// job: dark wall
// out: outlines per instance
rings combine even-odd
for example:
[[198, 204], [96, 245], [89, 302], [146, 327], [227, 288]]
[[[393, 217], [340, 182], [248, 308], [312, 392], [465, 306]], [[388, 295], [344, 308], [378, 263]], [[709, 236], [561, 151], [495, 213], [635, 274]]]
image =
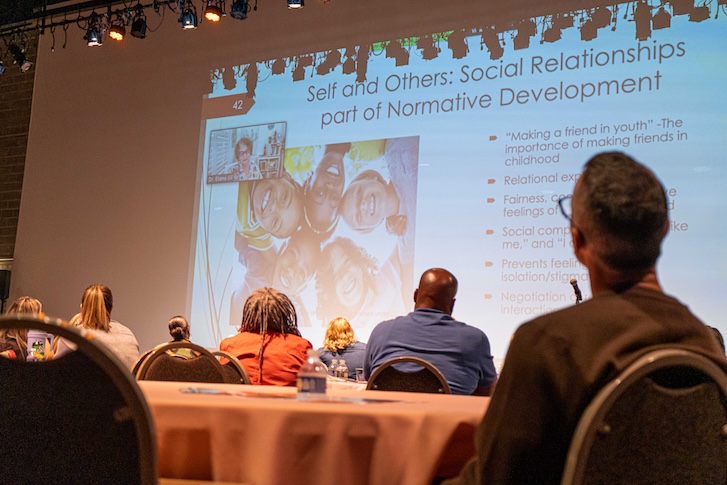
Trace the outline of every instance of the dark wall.
[[[22, 188], [25, 159], [27, 147], [35, 72], [35, 66], [25, 73], [21, 72], [17, 65], [12, 63], [12, 58], [6, 54], [3, 59], [6, 69], [5, 73], [0, 76], [0, 259], [13, 257], [15, 245]], [[26, 55], [30, 61], [35, 63], [37, 50], [37, 34], [30, 33], [29, 46]]]

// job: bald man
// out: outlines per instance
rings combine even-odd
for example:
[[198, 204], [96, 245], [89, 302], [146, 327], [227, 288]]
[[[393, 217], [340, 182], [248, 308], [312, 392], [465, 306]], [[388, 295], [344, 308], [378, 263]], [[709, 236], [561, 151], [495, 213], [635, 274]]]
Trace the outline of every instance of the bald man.
[[429, 362], [439, 369], [446, 379], [453, 393], [458, 394], [489, 395], [494, 387], [497, 377], [490, 349], [489, 340], [482, 331], [452, 318], [458, 281], [449, 271], [439, 268], [426, 270], [422, 276], [418, 287], [414, 292], [415, 310], [407, 315], [380, 323], [373, 331], [368, 342], [364, 365], [364, 374], [367, 379], [378, 366], [395, 357], [410, 356], [421, 358]]

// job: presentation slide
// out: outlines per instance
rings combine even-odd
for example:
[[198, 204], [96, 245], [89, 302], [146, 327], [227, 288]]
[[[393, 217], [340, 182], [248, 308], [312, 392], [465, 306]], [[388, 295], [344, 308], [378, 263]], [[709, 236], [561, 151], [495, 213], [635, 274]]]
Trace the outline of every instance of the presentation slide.
[[727, 269], [724, 246], [727, 230], [721, 218], [726, 209], [727, 113], [725, 46], [727, 42], [727, 15], [717, 3], [699, 6], [674, 1], [668, 11], [639, 2], [524, 19], [507, 26], [463, 27], [414, 37], [384, 39], [368, 45], [338, 46], [293, 57], [214, 67], [210, 74], [210, 91], [203, 94], [199, 156], [198, 213], [190, 300], [196, 342], [213, 347], [237, 330], [245, 300], [258, 287], [271, 286], [288, 294], [296, 305], [301, 333], [319, 348], [329, 319], [342, 315], [352, 323], [359, 339], [365, 342], [377, 323], [412, 310], [419, 275], [430, 267], [445, 267], [459, 279], [459, 290], [453, 316], [486, 332], [496, 358], [504, 358], [511, 334], [522, 322], [576, 303], [571, 280], [576, 280], [586, 301], [591, 295], [587, 270], [573, 256], [569, 222], [558, 207], [562, 198], [565, 206], [586, 160], [600, 151], [622, 150], [653, 169], [667, 189], [671, 223], [658, 269], [665, 291], [685, 302], [704, 321], [724, 329], [722, 296]]

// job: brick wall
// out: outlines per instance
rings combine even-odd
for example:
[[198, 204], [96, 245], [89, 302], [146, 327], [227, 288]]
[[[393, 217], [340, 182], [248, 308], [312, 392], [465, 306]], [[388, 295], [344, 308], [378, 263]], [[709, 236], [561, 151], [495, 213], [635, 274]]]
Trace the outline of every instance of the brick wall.
[[[0, 77], [0, 259], [13, 257], [15, 244], [21, 195], [30, 119], [35, 70], [35, 65], [27, 73], [22, 73], [10, 54], [3, 48], [1, 57], [7, 70]], [[37, 49], [37, 34], [29, 33], [26, 54], [26, 58], [35, 64]], [[6, 43], [2, 42], [0, 46], [4, 47]]]

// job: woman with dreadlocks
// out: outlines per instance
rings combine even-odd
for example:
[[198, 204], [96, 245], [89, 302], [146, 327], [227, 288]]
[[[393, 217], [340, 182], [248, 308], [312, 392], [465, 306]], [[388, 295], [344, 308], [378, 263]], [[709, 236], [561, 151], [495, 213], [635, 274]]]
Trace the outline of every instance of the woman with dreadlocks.
[[219, 348], [236, 356], [245, 367], [253, 384], [288, 386], [296, 385], [297, 372], [306, 360], [306, 350], [313, 347], [309, 341], [301, 337], [297, 325], [297, 315], [291, 300], [284, 294], [272, 288], [261, 288], [253, 292], [244, 305], [240, 332], [236, 335], [223, 340]]

